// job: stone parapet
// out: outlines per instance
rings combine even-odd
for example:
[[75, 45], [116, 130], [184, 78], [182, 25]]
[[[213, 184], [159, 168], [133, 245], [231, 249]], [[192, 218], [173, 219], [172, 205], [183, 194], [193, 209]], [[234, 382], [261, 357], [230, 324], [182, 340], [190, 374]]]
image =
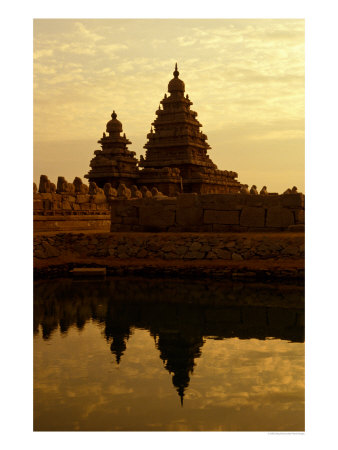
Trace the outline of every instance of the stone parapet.
[[112, 200], [111, 205], [111, 231], [186, 232], [201, 232], [280, 231], [304, 229], [304, 194], [270, 195], [214, 194], [199, 195], [193, 194], [180, 194], [174, 198], [163, 197], [122, 200]]

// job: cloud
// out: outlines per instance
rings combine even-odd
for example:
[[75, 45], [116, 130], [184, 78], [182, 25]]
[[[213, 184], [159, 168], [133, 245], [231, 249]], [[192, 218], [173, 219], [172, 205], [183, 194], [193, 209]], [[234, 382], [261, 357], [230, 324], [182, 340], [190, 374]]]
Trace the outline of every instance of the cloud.
[[104, 37], [94, 32], [89, 30], [84, 24], [80, 22], [76, 22], [74, 25], [76, 31], [78, 35], [79, 35], [90, 41], [92, 41], [96, 42], [101, 40], [105, 38]]
[[52, 50], [54, 49], [44, 49], [38, 50], [34, 50], [33, 57], [35, 59], [40, 59], [47, 56], [52, 56], [54, 51]]

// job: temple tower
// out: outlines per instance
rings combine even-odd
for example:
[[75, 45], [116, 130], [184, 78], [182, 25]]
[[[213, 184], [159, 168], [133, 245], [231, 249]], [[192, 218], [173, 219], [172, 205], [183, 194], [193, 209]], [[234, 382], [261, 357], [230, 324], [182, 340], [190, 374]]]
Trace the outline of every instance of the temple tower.
[[[236, 179], [238, 173], [217, 170], [217, 166], [213, 163], [207, 153], [210, 148], [207, 142], [207, 136], [200, 130], [202, 126], [196, 118], [198, 114], [190, 109], [192, 104], [188, 95], [184, 96], [185, 88], [184, 82], [180, 79], [176, 64], [173, 74], [174, 78], [169, 82], [168, 87], [169, 96], [165, 95], [160, 103], [159, 108], [156, 112], [157, 117], [152, 124], [153, 128], [147, 136], [148, 140], [144, 147], [146, 151], [145, 158], [141, 157], [140, 164], [144, 169], [140, 174], [140, 179], [151, 170], [155, 173], [158, 170], [164, 170], [164, 168], [178, 169], [182, 179], [183, 192], [195, 192], [200, 194], [211, 193], [218, 193], [239, 192], [240, 184]], [[168, 195], [171, 195], [166, 188], [162, 183], [161, 190]]]
[[106, 124], [106, 131], [109, 135], [107, 137], [105, 132], [102, 137], [98, 142], [101, 146], [103, 150], [94, 150], [95, 157], [90, 162], [91, 169], [85, 177], [90, 181], [94, 181], [101, 189], [107, 182], [111, 183], [112, 187], [117, 188], [121, 182], [129, 186], [134, 184], [139, 175], [137, 165], [138, 161], [135, 157], [135, 152], [127, 150], [127, 145], [132, 143], [126, 137], [126, 135], [120, 136], [122, 132], [122, 123], [117, 118], [117, 114], [113, 110], [112, 119]]

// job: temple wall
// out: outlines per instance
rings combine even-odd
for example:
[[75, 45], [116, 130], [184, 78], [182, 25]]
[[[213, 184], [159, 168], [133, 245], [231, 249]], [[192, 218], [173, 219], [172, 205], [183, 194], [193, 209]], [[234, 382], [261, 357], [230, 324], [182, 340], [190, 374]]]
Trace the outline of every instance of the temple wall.
[[75, 231], [96, 230], [100, 231], [169, 232], [227, 232], [304, 230], [304, 194], [274, 195], [212, 194], [199, 195], [194, 193], [179, 194], [175, 197], [166, 197], [159, 195], [152, 197], [149, 191], [150, 198], [132, 198], [127, 200], [122, 197], [107, 197], [102, 190], [94, 190], [95, 193], [76, 193], [73, 188], [71, 192], [60, 193], [54, 192], [41, 192], [33, 194], [34, 232], [57, 231]]
[[174, 198], [168, 198], [162, 197], [145, 199], [115, 200], [111, 203], [111, 231], [166, 232], [228, 232], [269, 231], [304, 230], [304, 194], [272, 195], [212, 194], [199, 195], [194, 194], [181, 194]]
[[86, 194], [74, 194], [42, 193], [35, 193], [33, 196], [34, 232], [53, 231], [70, 231], [97, 230], [108, 231], [110, 227], [110, 209], [105, 195], [101, 194], [92, 195]]

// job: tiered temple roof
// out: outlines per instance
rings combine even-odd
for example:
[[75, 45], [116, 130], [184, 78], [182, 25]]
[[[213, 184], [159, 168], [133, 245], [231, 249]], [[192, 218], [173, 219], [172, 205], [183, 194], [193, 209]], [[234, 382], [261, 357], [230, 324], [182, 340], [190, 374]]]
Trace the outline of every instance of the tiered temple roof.
[[138, 161], [135, 157], [135, 152], [127, 150], [127, 145], [132, 143], [126, 137], [125, 133], [121, 137], [122, 129], [122, 124], [117, 118], [115, 111], [112, 112], [111, 119], [106, 126], [106, 131], [109, 135], [107, 137], [105, 132], [102, 137], [98, 142], [103, 149], [94, 151], [95, 156], [90, 163], [91, 169], [85, 177], [94, 182], [101, 188], [108, 182], [115, 188], [121, 183], [129, 185], [134, 184], [139, 175], [137, 165]]
[[[180, 79], [176, 64], [173, 78], [168, 85], [169, 96], [165, 94], [156, 113], [157, 117], [152, 124], [153, 128], [147, 136], [148, 141], [143, 148], [147, 148], [145, 158], [141, 157], [140, 166], [145, 168], [145, 174], [147, 169], [178, 168], [182, 179], [184, 192], [215, 193], [238, 192], [241, 184], [236, 180], [237, 173], [217, 170], [217, 166], [212, 162], [207, 152], [210, 148], [207, 142], [207, 136], [200, 130], [202, 126], [196, 118], [198, 114], [190, 109], [192, 104], [188, 95], [184, 96], [185, 88], [184, 82]], [[162, 191], [167, 191], [162, 185]]]
[[206, 152], [211, 148], [207, 142], [207, 136], [200, 130], [202, 126], [197, 119], [197, 113], [189, 108], [192, 104], [188, 95], [184, 96], [185, 88], [184, 82], [180, 79], [176, 64], [173, 74], [174, 78], [169, 82], [168, 87], [169, 96], [165, 94], [156, 113], [157, 117], [153, 123], [150, 132], [147, 136], [148, 140], [144, 147], [146, 151], [145, 158], [141, 155], [139, 165], [143, 170], [139, 169], [135, 153], [127, 149], [127, 145], [132, 143], [122, 134], [122, 125], [114, 111], [111, 120], [107, 123], [106, 130], [109, 136], [104, 133], [102, 138], [98, 142], [103, 149], [94, 151], [95, 156], [90, 163], [91, 169], [85, 177], [102, 188], [105, 183], [111, 183], [112, 187], [117, 188], [119, 184], [123, 182], [127, 186], [136, 185], [140, 186], [144, 185], [150, 188], [155, 187], [166, 195], [173, 196], [180, 192], [195, 192], [200, 194], [211, 193], [235, 193], [239, 192], [241, 185], [236, 179], [238, 175], [233, 171], [219, 170]]

